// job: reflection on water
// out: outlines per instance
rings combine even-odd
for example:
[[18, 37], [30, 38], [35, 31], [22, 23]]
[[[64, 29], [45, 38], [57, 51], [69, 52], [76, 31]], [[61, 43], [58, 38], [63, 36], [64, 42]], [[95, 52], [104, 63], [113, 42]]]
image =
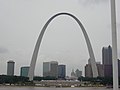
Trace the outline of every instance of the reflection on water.
[[0, 90], [112, 90], [114, 89], [110, 89], [102, 87], [103, 88], [99, 87], [87, 87], [73, 88], [51, 88], [47, 87], [49, 88], [45, 87], [0, 87]]

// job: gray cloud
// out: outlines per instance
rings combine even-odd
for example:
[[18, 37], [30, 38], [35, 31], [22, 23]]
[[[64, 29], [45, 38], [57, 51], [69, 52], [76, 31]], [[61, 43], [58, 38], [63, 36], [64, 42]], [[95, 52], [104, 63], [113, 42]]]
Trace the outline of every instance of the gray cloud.
[[0, 53], [7, 53], [8, 51], [9, 50], [3, 47], [0, 47]]

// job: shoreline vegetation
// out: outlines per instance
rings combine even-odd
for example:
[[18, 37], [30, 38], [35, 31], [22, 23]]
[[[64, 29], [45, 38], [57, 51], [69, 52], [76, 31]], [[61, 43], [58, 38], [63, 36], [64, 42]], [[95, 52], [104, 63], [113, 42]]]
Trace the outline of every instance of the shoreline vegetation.
[[106, 87], [110, 88], [108, 87], [112, 88], [112, 78], [110, 77], [105, 78], [101, 77], [93, 78], [84, 77], [80, 77], [76, 80], [72, 80], [60, 79], [52, 77], [34, 77], [34, 80], [33, 81], [29, 81], [29, 78], [28, 77], [14, 76], [0, 75], [0, 87], [7, 87], [5, 86], [12, 87], [52, 87], [61, 88], [65, 88], [70, 87], [72, 88], [76, 87], [74, 88], [85, 87]]

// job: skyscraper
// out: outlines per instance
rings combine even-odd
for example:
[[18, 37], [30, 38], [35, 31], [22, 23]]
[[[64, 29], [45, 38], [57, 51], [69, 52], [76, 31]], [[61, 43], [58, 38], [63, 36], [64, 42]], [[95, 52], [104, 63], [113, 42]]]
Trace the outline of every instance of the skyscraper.
[[112, 77], [112, 47], [110, 45], [107, 47], [103, 47], [102, 52], [102, 60], [104, 72], [104, 77]]
[[43, 77], [51, 76], [50, 75], [50, 62], [43, 62]]
[[65, 79], [66, 73], [66, 66], [64, 65], [58, 65], [58, 78]]
[[53, 61], [49, 62], [43, 62], [43, 76], [46, 77], [48, 76], [58, 78], [58, 62], [56, 61]]
[[7, 75], [13, 76], [14, 74], [14, 68], [15, 62], [11, 60], [7, 62]]
[[51, 75], [53, 77], [59, 78], [58, 77], [58, 62], [56, 61], [51, 61], [50, 63], [50, 67], [51, 71], [50, 69]]
[[112, 65], [112, 47], [110, 45], [107, 47], [103, 47], [102, 52], [102, 61], [103, 65]]
[[29, 68], [31, 67], [27, 66], [25, 67], [21, 67], [20, 74], [20, 76], [28, 77]]

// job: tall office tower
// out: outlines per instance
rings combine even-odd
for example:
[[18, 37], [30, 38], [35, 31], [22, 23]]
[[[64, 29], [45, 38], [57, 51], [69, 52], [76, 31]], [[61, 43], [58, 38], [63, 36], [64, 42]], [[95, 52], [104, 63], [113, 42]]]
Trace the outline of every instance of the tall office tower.
[[43, 77], [51, 76], [50, 75], [50, 62], [43, 62]]
[[51, 61], [50, 64], [50, 71], [51, 77], [55, 77], [58, 78], [58, 62], [56, 61]]
[[66, 73], [66, 65], [58, 65], [58, 78], [65, 79]]
[[58, 78], [58, 62], [56, 61], [53, 61], [49, 62], [43, 62], [43, 77], [47, 77], [48, 76]]
[[21, 67], [20, 74], [20, 76], [28, 77], [29, 68], [31, 67], [28, 66], [24, 66], [26, 67]]
[[7, 62], [7, 75], [13, 76], [14, 74], [14, 68], [15, 62], [10, 60], [10, 61]]
[[107, 47], [103, 47], [102, 52], [102, 60], [104, 71], [104, 77], [112, 77], [113, 73], [112, 75], [112, 47], [110, 45]]
[[75, 71], [76, 77], [81, 77], [82, 75], [82, 71], [81, 71], [78, 69]]
[[102, 61], [104, 65], [112, 65], [112, 47], [110, 45], [107, 47], [103, 47], [102, 52]]

